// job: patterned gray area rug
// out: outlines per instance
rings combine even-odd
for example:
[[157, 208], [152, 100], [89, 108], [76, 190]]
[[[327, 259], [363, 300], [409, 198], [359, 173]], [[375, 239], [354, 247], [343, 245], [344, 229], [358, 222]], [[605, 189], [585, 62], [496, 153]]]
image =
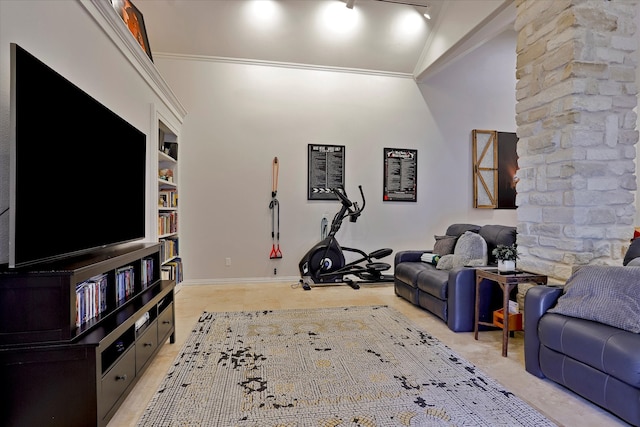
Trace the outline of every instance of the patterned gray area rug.
[[376, 426], [554, 426], [552, 422], [436, 339], [418, 328], [400, 313], [387, 306], [354, 307], [245, 312], [206, 312], [202, 314], [172, 367], [141, 418], [139, 426], [299, 427]]

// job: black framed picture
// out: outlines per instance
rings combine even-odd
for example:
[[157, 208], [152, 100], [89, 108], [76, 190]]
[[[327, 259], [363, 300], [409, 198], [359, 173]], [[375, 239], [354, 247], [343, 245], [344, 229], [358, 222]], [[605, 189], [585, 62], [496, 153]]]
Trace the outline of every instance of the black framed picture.
[[400, 201], [417, 202], [417, 149], [384, 148], [384, 170], [383, 197], [383, 201]]
[[153, 61], [152, 55], [150, 47], [142, 13], [138, 9], [130, 0], [111, 0], [112, 5], [116, 11], [123, 20], [131, 33], [151, 60]]
[[336, 200], [337, 196], [333, 194], [332, 188], [340, 187], [345, 185], [345, 146], [339, 145], [330, 145], [308, 144], [308, 189], [307, 200]]
[[518, 164], [517, 146], [518, 138], [515, 132], [500, 132], [493, 130], [482, 130], [474, 129], [472, 133], [473, 141], [473, 177], [474, 208], [507, 209], [516, 209], [516, 191]]

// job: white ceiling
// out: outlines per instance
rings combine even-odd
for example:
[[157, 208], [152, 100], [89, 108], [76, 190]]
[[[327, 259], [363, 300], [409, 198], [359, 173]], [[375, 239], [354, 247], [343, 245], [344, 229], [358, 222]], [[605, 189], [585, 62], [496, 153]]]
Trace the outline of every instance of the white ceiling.
[[[143, 15], [151, 50], [156, 53], [230, 58], [366, 70], [389, 73], [415, 73], [431, 34], [436, 25], [444, 0], [355, 0], [354, 9], [348, 9], [344, 0], [133, 0]], [[428, 20], [421, 15], [427, 8], [413, 5], [427, 5], [432, 19]], [[412, 4], [400, 4], [395, 1]]]

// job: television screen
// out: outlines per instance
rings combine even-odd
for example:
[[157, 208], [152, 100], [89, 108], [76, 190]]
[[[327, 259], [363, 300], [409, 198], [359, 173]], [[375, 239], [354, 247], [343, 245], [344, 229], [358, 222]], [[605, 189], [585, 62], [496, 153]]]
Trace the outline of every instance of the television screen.
[[9, 266], [16, 267], [88, 252], [99, 248], [145, 238], [146, 135], [16, 44], [11, 45], [11, 118], [12, 134], [10, 162], [10, 193]]

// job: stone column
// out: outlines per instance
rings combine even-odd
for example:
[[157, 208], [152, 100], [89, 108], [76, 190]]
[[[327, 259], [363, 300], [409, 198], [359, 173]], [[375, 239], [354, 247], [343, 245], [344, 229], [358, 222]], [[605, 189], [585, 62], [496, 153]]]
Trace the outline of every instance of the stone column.
[[519, 165], [517, 190], [518, 246], [521, 256], [518, 265], [523, 269], [547, 275], [562, 281], [569, 277], [573, 266], [591, 264], [620, 265], [634, 231], [636, 177], [635, 172], [636, 143], [638, 139], [636, 108], [638, 88], [635, 81], [639, 33], [634, 23], [637, 0], [516, 0], [517, 12], [515, 28], [518, 33], [517, 52], [517, 99], [516, 112]]

